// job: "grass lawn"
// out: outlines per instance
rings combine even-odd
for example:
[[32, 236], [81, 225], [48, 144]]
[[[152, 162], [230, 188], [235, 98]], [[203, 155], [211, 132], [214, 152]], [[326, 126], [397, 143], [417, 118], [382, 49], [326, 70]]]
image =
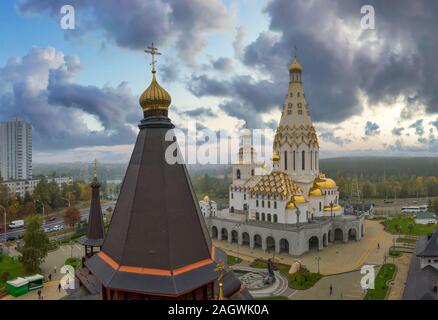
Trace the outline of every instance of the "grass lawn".
[[397, 270], [395, 265], [391, 263], [383, 264], [376, 277], [375, 282], [375, 289], [369, 289], [363, 300], [384, 300], [388, 291], [388, 287], [387, 283], [394, 278], [396, 270]]
[[282, 296], [275, 296], [271, 297], [257, 298], [254, 300], [289, 300], [288, 297]]
[[18, 259], [14, 261], [11, 257], [7, 256], [0, 256], [0, 290], [5, 288], [5, 282], [14, 279], [19, 276], [27, 275], [23, 265]]
[[[408, 235], [425, 236], [432, 232], [436, 230], [436, 225], [430, 226], [428, 225], [416, 224], [413, 218], [402, 216], [394, 218], [385, 220], [384, 225], [385, 223], [385, 229], [389, 232], [393, 234], [403, 234]], [[412, 228], [409, 227], [411, 224]]]
[[66, 259], [66, 260], [64, 264], [66, 265], [70, 265], [74, 267], [72, 268], [78, 268], [81, 264], [81, 259], [77, 258], [70, 258]]
[[242, 262], [242, 259], [238, 258], [234, 256], [228, 255], [227, 258], [227, 262], [228, 266], [231, 266], [239, 263]]
[[[288, 278], [289, 284], [290, 287], [295, 289], [302, 290], [308, 289], [314, 285], [322, 276], [320, 274], [316, 273], [309, 272], [307, 269], [303, 268], [294, 274], [289, 274], [290, 266], [288, 265], [278, 263], [274, 263], [274, 267], [276, 267], [284, 276]], [[251, 267], [256, 268], [262, 268], [267, 269], [267, 262], [263, 260], [257, 259], [250, 264]]]

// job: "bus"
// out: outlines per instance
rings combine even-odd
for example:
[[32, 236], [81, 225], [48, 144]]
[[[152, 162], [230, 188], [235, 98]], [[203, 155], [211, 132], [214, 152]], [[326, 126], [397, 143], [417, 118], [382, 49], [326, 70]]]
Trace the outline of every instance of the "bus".
[[428, 205], [421, 205], [419, 206], [410, 206], [402, 207], [401, 212], [404, 213], [422, 212], [424, 212], [428, 211]]

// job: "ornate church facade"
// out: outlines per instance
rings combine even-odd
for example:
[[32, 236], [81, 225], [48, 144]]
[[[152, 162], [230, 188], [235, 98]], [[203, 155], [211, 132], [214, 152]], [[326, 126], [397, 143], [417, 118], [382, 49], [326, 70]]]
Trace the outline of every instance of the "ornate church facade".
[[274, 250], [278, 253], [285, 252], [294, 256], [299, 256], [312, 249], [321, 250], [331, 242], [338, 241], [360, 240], [364, 234], [364, 216], [346, 215], [339, 201], [339, 194], [335, 181], [325, 176], [319, 169], [319, 144], [317, 135], [311, 119], [302, 81], [302, 67], [295, 56], [289, 68], [290, 82], [283, 106], [282, 115], [275, 134], [272, 157], [272, 171], [268, 173], [257, 161], [257, 155], [251, 143], [251, 136], [248, 130], [243, 134], [237, 162], [232, 166], [233, 181], [229, 189], [229, 208], [218, 212], [214, 215], [207, 215], [206, 220], [212, 237], [221, 240], [226, 240], [255, 248], [259, 247], [264, 250]]

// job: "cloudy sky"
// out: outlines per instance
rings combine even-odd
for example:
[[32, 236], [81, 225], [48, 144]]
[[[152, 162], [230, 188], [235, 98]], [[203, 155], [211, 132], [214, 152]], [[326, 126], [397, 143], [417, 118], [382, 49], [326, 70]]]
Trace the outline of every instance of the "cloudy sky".
[[[318, 131], [322, 157], [365, 155], [437, 155], [438, 144], [438, 2], [433, 0], [386, 0], [382, 1], [338, 0], [142, 0], [68, 1], [75, 9], [75, 30], [61, 29], [61, 8], [66, 1], [46, 0], [19, 0], [0, 2], [0, 43], [0, 122], [19, 116], [31, 122], [34, 129], [34, 162], [55, 162], [90, 161], [94, 158], [108, 162], [126, 161], [130, 155], [142, 114], [137, 98], [150, 82], [150, 59], [142, 51], [152, 40], [163, 54], [158, 61], [158, 81], [172, 94], [171, 119], [182, 128], [188, 120], [197, 120], [201, 126], [214, 130], [225, 129], [231, 131], [246, 126], [250, 128], [276, 128], [288, 82], [288, 66], [293, 58], [294, 46], [298, 47], [298, 57], [304, 69], [303, 80], [312, 118]], [[375, 30], [361, 29], [362, 5], [372, 5], [375, 10]]]

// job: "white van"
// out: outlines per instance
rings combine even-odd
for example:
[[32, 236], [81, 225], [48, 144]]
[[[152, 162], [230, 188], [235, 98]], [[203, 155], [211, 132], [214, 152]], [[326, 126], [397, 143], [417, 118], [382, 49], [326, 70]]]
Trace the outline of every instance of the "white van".
[[24, 227], [24, 220], [14, 220], [16, 221], [11, 221], [9, 225], [9, 228], [14, 229]]

